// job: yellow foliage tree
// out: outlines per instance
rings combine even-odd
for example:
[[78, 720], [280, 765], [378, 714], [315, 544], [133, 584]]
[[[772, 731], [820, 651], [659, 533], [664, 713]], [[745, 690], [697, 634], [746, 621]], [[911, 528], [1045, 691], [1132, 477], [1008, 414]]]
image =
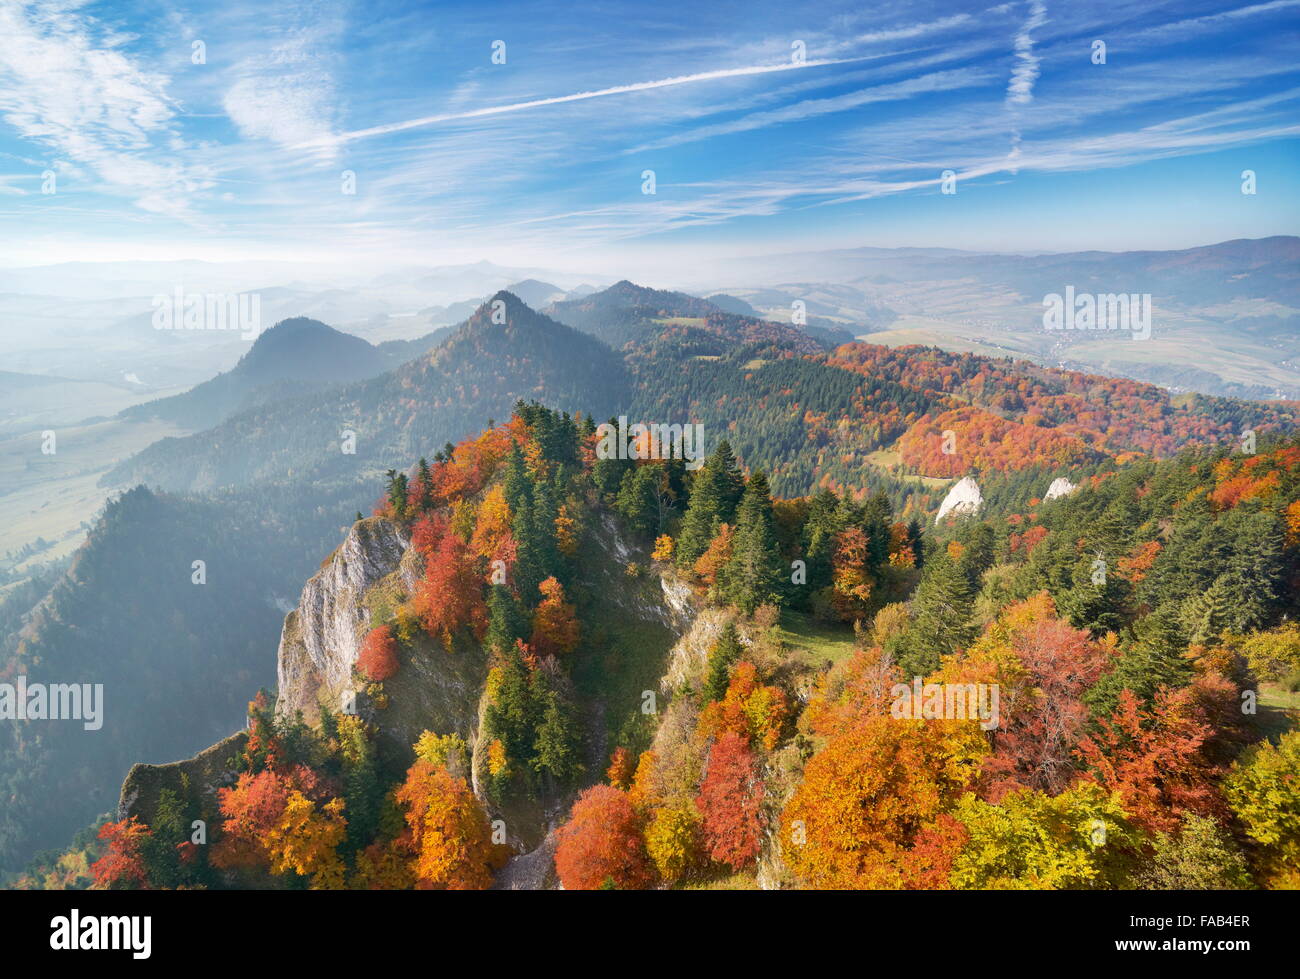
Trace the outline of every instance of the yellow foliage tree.
[[281, 818], [268, 835], [265, 844], [272, 874], [296, 873], [309, 878], [311, 889], [341, 889], [344, 885], [344, 865], [337, 853], [337, 847], [345, 839], [347, 822], [343, 815], [344, 801], [335, 797], [321, 809], [301, 792], [296, 790], [291, 792]]
[[661, 877], [668, 883], [676, 883], [701, 863], [702, 855], [700, 814], [691, 800], [685, 799], [662, 807], [654, 811], [645, 832], [646, 848]]
[[410, 833], [410, 845], [415, 855], [414, 872], [420, 888], [456, 890], [487, 889], [492, 879], [490, 867], [493, 857], [487, 814], [464, 780], [419, 759], [408, 771], [407, 779], [395, 794], [396, 801], [406, 809], [405, 817]]
[[471, 551], [480, 556], [490, 559], [497, 553], [499, 546], [511, 529], [512, 515], [501, 485], [497, 484], [488, 490], [478, 510], [477, 521], [470, 544]]
[[656, 540], [654, 549], [652, 553], [652, 560], [659, 562], [667, 562], [671, 560], [674, 552], [674, 539], [669, 535], [665, 534], [659, 536]]

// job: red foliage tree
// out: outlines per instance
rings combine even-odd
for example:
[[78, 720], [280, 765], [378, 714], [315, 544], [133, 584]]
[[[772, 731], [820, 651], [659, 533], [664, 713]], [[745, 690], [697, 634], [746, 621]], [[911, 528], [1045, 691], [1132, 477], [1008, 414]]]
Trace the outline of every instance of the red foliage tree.
[[737, 870], [753, 861], [760, 851], [763, 828], [761, 805], [764, 792], [755, 757], [742, 737], [729, 730], [716, 741], [710, 753], [707, 770], [696, 804], [701, 816], [706, 849], [711, 857]]
[[900, 858], [900, 868], [903, 881], [907, 889], [922, 890], [947, 890], [951, 887], [949, 878], [954, 861], [969, 838], [969, 832], [961, 822], [947, 813], [940, 813], [934, 822], [923, 827], [918, 833], [912, 847]]
[[985, 798], [994, 803], [1016, 788], [1026, 787], [1057, 795], [1074, 779], [1076, 767], [1074, 753], [1089, 716], [1081, 697], [1110, 665], [1112, 657], [1105, 647], [1091, 640], [1086, 630], [1075, 630], [1068, 623], [1054, 617], [1032, 623], [1022, 631], [1012, 631], [1011, 646], [1028, 675], [1005, 691], [1008, 696], [1000, 708], [1005, 719], [993, 735], [993, 753], [985, 759], [982, 777]]
[[441, 514], [431, 514], [422, 516], [416, 520], [412, 527], [411, 543], [418, 553], [427, 560], [435, 553], [438, 544], [446, 533], [448, 524], [447, 518]]
[[1158, 691], [1151, 718], [1144, 717], [1132, 691], [1122, 691], [1117, 709], [1112, 718], [1101, 722], [1099, 732], [1082, 740], [1078, 751], [1090, 768], [1084, 777], [1120, 794], [1124, 805], [1136, 823], [1151, 832], [1174, 832], [1181, 824], [1183, 814], [1190, 811], [1201, 815], [1222, 816], [1226, 810], [1211, 780], [1216, 772], [1205, 756], [1204, 747], [1212, 732], [1203, 719], [1193, 689], [1163, 690]]
[[141, 844], [150, 834], [149, 828], [139, 821], [134, 815], [125, 820], [107, 823], [99, 830], [98, 838], [106, 843], [105, 853], [90, 867], [95, 889], [148, 889], [147, 873], [141, 852]]
[[373, 629], [367, 634], [357, 661], [357, 668], [365, 678], [372, 682], [382, 682], [392, 676], [398, 671], [399, 663], [397, 652], [397, 642], [389, 626], [385, 625]]
[[573, 806], [568, 822], [558, 830], [558, 844], [555, 857], [556, 870], [565, 889], [642, 889], [652, 885], [656, 878], [642, 838], [640, 821], [626, 793], [607, 785], [596, 785], [584, 791]]
[[455, 632], [469, 624], [478, 629], [483, 615], [483, 578], [463, 539], [455, 533], [446, 533], [433, 555], [427, 559], [425, 573], [417, 588], [413, 601], [413, 608], [423, 627], [430, 635], [440, 637], [447, 650], [451, 651]]

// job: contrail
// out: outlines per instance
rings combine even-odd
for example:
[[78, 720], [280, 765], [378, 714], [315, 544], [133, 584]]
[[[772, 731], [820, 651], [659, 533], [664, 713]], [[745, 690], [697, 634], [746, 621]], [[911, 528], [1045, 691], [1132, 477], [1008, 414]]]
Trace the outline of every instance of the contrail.
[[654, 89], [716, 79], [754, 75], [811, 67], [851, 63], [871, 59], [865, 58], [811, 60], [771, 65], [760, 65], [718, 70], [630, 84], [455, 113], [433, 115], [403, 122], [387, 124], [316, 139], [299, 144], [296, 148], [310, 148], [347, 142], [372, 136], [388, 134], [444, 122], [514, 112], [537, 107], [585, 100], [607, 96]]

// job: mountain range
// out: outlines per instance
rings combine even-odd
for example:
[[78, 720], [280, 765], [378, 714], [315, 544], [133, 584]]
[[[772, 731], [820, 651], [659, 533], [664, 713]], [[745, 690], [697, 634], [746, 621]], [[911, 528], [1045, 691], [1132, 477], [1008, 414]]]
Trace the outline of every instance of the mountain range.
[[[12, 588], [0, 612], [12, 626], [3, 647], [6, 674], [81, 675], [99, 665], [121, 684], [163, 669], [171, 679], [168, 713], [122, 718], [114, 738], [97, 742], [48, 734], [0, 745], [0, 771], [8, 798], [29, 798], [21, 820], [0, 827], [0, 863], [13, 870], [40, 847], [54, 845], [101, 812], [128, 761], [165, 762], [210, 740], [224, 717], [234, 724], [275, 640], [278, 603], [296, 592], [305, 572], [376, 499], [376, 479], [508, 418], [517, 404], [534, 400], [565, 411], [703, 425], [710, 447], [727, 438], [749, 471], [765, 470], [775, 493], [796, 498], [824, 488], [852, 496], [880, 495], [903, 520], [933, 515], [955, 476], [978, 475], [989, 512], [1015, 513], [1062, 476], [1078, 484], [1143, 456], [1163, 457], [1191, 446], [1234, 445], [1244, 431], [1294, 430], [1300, 405], [1176, 395], [1151, 385], [936, 348], [829, 342], [795, 326], [736, 311], [743, 306], [620, 281], [605, 290], [549, 303], [541, 313], [506, 291], [495, 293], [459, 325], [395, 368], [385, 361], [400, 354], [307, 319], [291, 319], [266, 332], [232, 371], [149, 409], [201, 428], [189, 436], [163, 439], [113, 467], [101, 480], [107, 489], [130, 492], [100, 517], [82, 553], [43, 594]], [[228, 606], [263, 610], [215, 624], [209, 604], [168, 600], [166, 615], [138, 614], [151, 595], [189, 588], [193, 560], [206, 560], [211, 582], [243, 583]], [[66, 771], [94, 786], [73, 805], [62, 789]], [[172, 560], [151, 565], [142, 541], [171, 541]], [[212, 674], [237, 664], [239, 682], [213, 685]], [[183, 705], [201, 696], [206, 721], [199, 725]], [[948, 432], [956, 436], [954, 453], [940, 451]]]

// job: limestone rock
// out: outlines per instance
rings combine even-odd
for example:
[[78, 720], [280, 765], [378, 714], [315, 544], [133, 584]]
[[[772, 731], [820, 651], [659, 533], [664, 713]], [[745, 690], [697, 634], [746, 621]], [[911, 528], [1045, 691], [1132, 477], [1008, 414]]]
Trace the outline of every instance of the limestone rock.
[[976, 513], [982, 505], [983, 501], [981, 492], [975, 480], [968, 476], [963, 478], [952, 487], [941, 505], [935, 521], [936, 525], [949, 515], [968, 515]]

